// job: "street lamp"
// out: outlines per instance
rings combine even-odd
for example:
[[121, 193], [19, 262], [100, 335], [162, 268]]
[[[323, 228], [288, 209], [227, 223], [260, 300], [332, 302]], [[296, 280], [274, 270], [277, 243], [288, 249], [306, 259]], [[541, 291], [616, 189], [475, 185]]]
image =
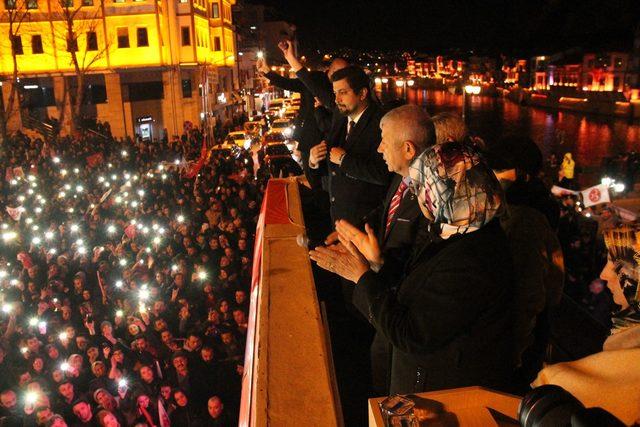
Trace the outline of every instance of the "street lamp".
[[464, 86], [463, 91], [463, 105], [462, 114], [463, 122], [466, 118], [466, 109], [467, 99], [466, 99], [468, 95], [476, 95], [480, 94], [481, 90], [481, 87], [477, 85], [469, 84]]

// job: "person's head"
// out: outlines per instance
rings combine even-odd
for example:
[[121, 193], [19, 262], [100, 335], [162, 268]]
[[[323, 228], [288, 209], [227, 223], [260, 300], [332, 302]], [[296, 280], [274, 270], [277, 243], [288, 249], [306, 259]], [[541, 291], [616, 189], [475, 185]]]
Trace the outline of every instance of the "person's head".
[[87, 402], [83, 400], [79, 400], [73, 404], [72, 408], [73, 412], [78, 418], [82, 422], [89, 422], [93, 417], [92, 408]]
[[435, 142], [434, 127], [424, 109], [418, 106], [406, 105], [394, 109], [385, 114], [380, 122], [382, 137], [378, 150], [383, 156], [389, 170], [405, 177], [409, 175], [409, 167], [414, 158]]
[[182, 354], [177, 354], [172, 358], [172, 363], [177, 372], [181, 372], [186, 370], [187, 368], [187, 357]]
[[172, 390], [170, 385], [168, 384], [162, 384], [160, 387], [160, 394], [162, 398], [166, 401], [168, 401], [171, 397], [171, 392]]
[[371, 97], [369, 83], [369, 78], [361, 68], [356, 66], [349, 66], [335, 72], [331, 77], [335, 98], [336, 105], [340, 113], [346, 116], [351, 115], [355, 115], [363, 111], [369, 104]]
[[167, 329], [165, 329], [160, 333], [161, 340], [165, 345], [169, 345], [173, 340], [173, 336], [172, 332]]
[[178, 407], [186, 407], [188, 403], [188, 399], [185, 392], [181, 389], [177, 389], [173, 391], [173, 396], [176, 403]]
[[54, 414], [45, 425], [47, 426], [45, 427], [68, 427], [68, 425], [62, 416], [58, 414]]
[[186, 344], [186, 348], [188, 348], [192, 350], [196, 350], [199, 349], [202, 344], [202, 340], [198, 334], [196, 333], [190, 333], [187, 338]]
[[497, 178], [474, 147], [468, 144], [452, 142], [430, 147], [411, 163], [410, 172], [413, 193], [417, 196], [421, 211], [428, 220], [439, 225], [441, 237], [445, 239], [455, 234], [466, 234], [477, 230], [490, 222], [493, 218], [501, 216], [504, 211], [504, 196]]
[[212, 362], [214, 359], [214, 351], [212, 347], [208, 345], [202, 347], [200, 351], [202, 360], [205, 362]]
[[154, 373], [153, 369], [149, 366], [146, 365], [141, 367], [139, 373], [141, 378], [144, 383], [151, 384], [154, 380]]
[[465, 140], [467, 136], [467, 128], [462, 117], [454, 113], [448, 112], [445, 112], [435, 115], [432, 119], [435, 128], [436, 144], [442, 144], [448, 142], [461, 142]]
[[142, 394], [138, 396], [136, 400], [137, 406], [141, 408], [148, 408], [150, 402], [150, 398], [146, 394]]
[[106, 372], [106, 366], [104, 362], [100, 361], [96, 361], [92, 364], [91, 368], [92, 372], [96, 378], [99, 378], [105, 376]]
[[243, 310], [239, 309], [235, 309], [233, 312], [233, 317], [236, 324], [241, 325], [246, 323], [246, 316]]
[[59, 384], [58, 385], [58, 391], [63, 398], [68, 401], [71, 401], [74, 397], [75, 393], [74, 390], [74, 386], [72, 382], [68, 381], [65, 381]]
[[54, 415], [50, 407], [46, 406], [40, 406], [35, 409], [36, 424], [39, 426], [45, 425], [53, 416]]
[[327, 72], [327, 77], [331, 80], [335, 72], [344, 68], [348, 67], [349, 65], [348, 61], [343, 58], [338, 57], [333, 60], [332, 60], [327, 69], [326, 74]]
[[592, 294], [597, 295], [601, 293], [605, 288], [606, 286], [606, 282], [600, 278], [595, 278], [589, 285], [589, 290]]
[[485, 153], [485, 158], [505, 189], [511, 183], [519, 179], [525, 181], [537, 176], [541, 171], [543, 164], [543, 157], [539, 148], [530, 137], [509, 136], [501, 139], [491, 145]]
[[214, 396], [210, 398], [209, 397], [207, 405], [208, 412], [211, 418], [215, 419], [219, 418], [222, 413], [224, 406], [221, 400], [218, 396]]
[[107, 410], [100, 410], [96, 416], [100, 427], [120, 427], [120, 424], [116, 416], [111, 412]]
[[108, 321], [103, 321], [101, 324], [100, 328], [103, 335], [107, 335], [108, 336], [112, 334], [113, 329], [112, 324]]
[[17, 398], [16, 393], [12, 390], [4, 390], [0, 395], [0, 405], [4, 408], [10, 410], [16, 407], [17, 402]]

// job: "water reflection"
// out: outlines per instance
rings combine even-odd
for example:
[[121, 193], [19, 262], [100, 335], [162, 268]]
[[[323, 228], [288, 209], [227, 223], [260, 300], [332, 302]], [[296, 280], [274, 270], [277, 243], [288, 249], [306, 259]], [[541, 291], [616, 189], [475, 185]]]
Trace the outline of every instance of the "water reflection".
[[[480, 136], [489, 143], [503, 135], [512, 134], [521, 134], [530, 135], [540, 146], [545, 156], [555, 153], [561, 158], [565, 152], [572, 152], [579, 165], [585, 167], [600, 167], [603, 158], [627, 151], [640, 151], [640, 124], [604, 116], [586, 115], [569, 112], [558, 112], [522, 106], [499, 98], [468, 96], [466, 110], [467, 123], [472, 133]], [[462, 112], [463, 96], [444, 91], [434, 90], [394, 88], [379, 94], [383, 101], [401, 97], [406, 93], [406, 98], [409, 103], [425, 106], [430, 115], [446, 111]]]

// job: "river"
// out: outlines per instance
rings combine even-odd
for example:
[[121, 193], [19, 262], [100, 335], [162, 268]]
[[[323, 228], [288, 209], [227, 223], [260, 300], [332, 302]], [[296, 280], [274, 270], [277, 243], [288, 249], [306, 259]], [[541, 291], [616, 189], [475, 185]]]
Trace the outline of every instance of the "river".
[[[598, 174], [603, 158], [629, 151], [640, 151], [640, 123], [606, 116], [588, 115], [563, 111], [554, 111], [531, 107], [521, 106], [506, 99], [480, 96], [467, 96], [466, 121], [471, 133], [481, 137], [489, 144], [504, 135], [529, 135], [540, 147], [546, 159], [553, 152], [561, 159], [565, 152], [572, 152], [577, 163], [589, 176], [588, 181], [593, 181]], [[406, 99], [410, 103], [424, 106], [430, 114], [448, 111], [462, 112], [463, 96], [444, 91], [407, 88]], [[403, 88], [379, 93], [383, 101], [404, 96]]]

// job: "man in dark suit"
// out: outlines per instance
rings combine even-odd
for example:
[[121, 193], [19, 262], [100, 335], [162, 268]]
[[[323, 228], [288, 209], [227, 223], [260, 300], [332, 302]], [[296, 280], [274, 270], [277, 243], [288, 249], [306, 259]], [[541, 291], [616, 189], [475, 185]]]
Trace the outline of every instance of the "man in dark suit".
[[[279, 88], [293, 92], [300, 93], [301, 105], [298, 117], [295, 135], [298, 141], [305, 174], [309, 178], [308, 168], [309, 152], [312, 147], [320, 143], [322, 139], [322, 135], [317, 123], [314, 111], [314, 96], [299, 79], [292, 79], [284, 77], [272, 71], [264, 59], [258, 59], [256, 66], [259, 72], [273, 85]], [[327, 74], [319, 71], [311, 71], [308, 78], [325, 91], [332, 91], [331, 83]]]
[[[399, 283], [403, 273], [404, 265], [414, 247], [417, 239], [421, 241], [427, 238], [428, 222], [419, 209], [416, 197], [409, 189], [410, 180], [409, 173], [409, 166], [416, 156], [435, 143], [435, 129], [425, 110], [418, 106], [406, 105], [391, 110], [383, 117], [380, 124], [383, 137], [377, 151], [383, 155], [388, 168], [394, 175], [383, 203], [364, 218], [365, 228], [370, 238], [377, 240], [386, 265], [386, 272], [392, 272], [388, 276], [397, 278], [397, 283], [391, 283], [392, 288]], [[374, 390], [379, 394], [385, 394], [388, 389], [391, 350], [389, 342], [381, 333], [377, 333], [371, 346], [372, 378]], [[350, 225], [342, 221], [337, 229], [346, 233]]]
[[332, 122], [326, 141], [311, 148], [309, 163], [311, 173], [327, 177], [327, 189], [330, 195], [332, 220], [345, 219], [354, 223], [378, 206], [384, 198], [390, 179], [385, 163], [381, 155], [376, 151], [381, 138], [379, 126], [379, 122], [383, 114], [381, 109], [373, 99], [370, 90], [368, 77], [361, 68], [353, 66], [340, 69], [332, 74], [333, 94], [323, 89], [313, 82], [308, 71], [294, 55], [291, 43], [283, 42], [278, 45], [298, 77], [326, 108], [332, 109]]

